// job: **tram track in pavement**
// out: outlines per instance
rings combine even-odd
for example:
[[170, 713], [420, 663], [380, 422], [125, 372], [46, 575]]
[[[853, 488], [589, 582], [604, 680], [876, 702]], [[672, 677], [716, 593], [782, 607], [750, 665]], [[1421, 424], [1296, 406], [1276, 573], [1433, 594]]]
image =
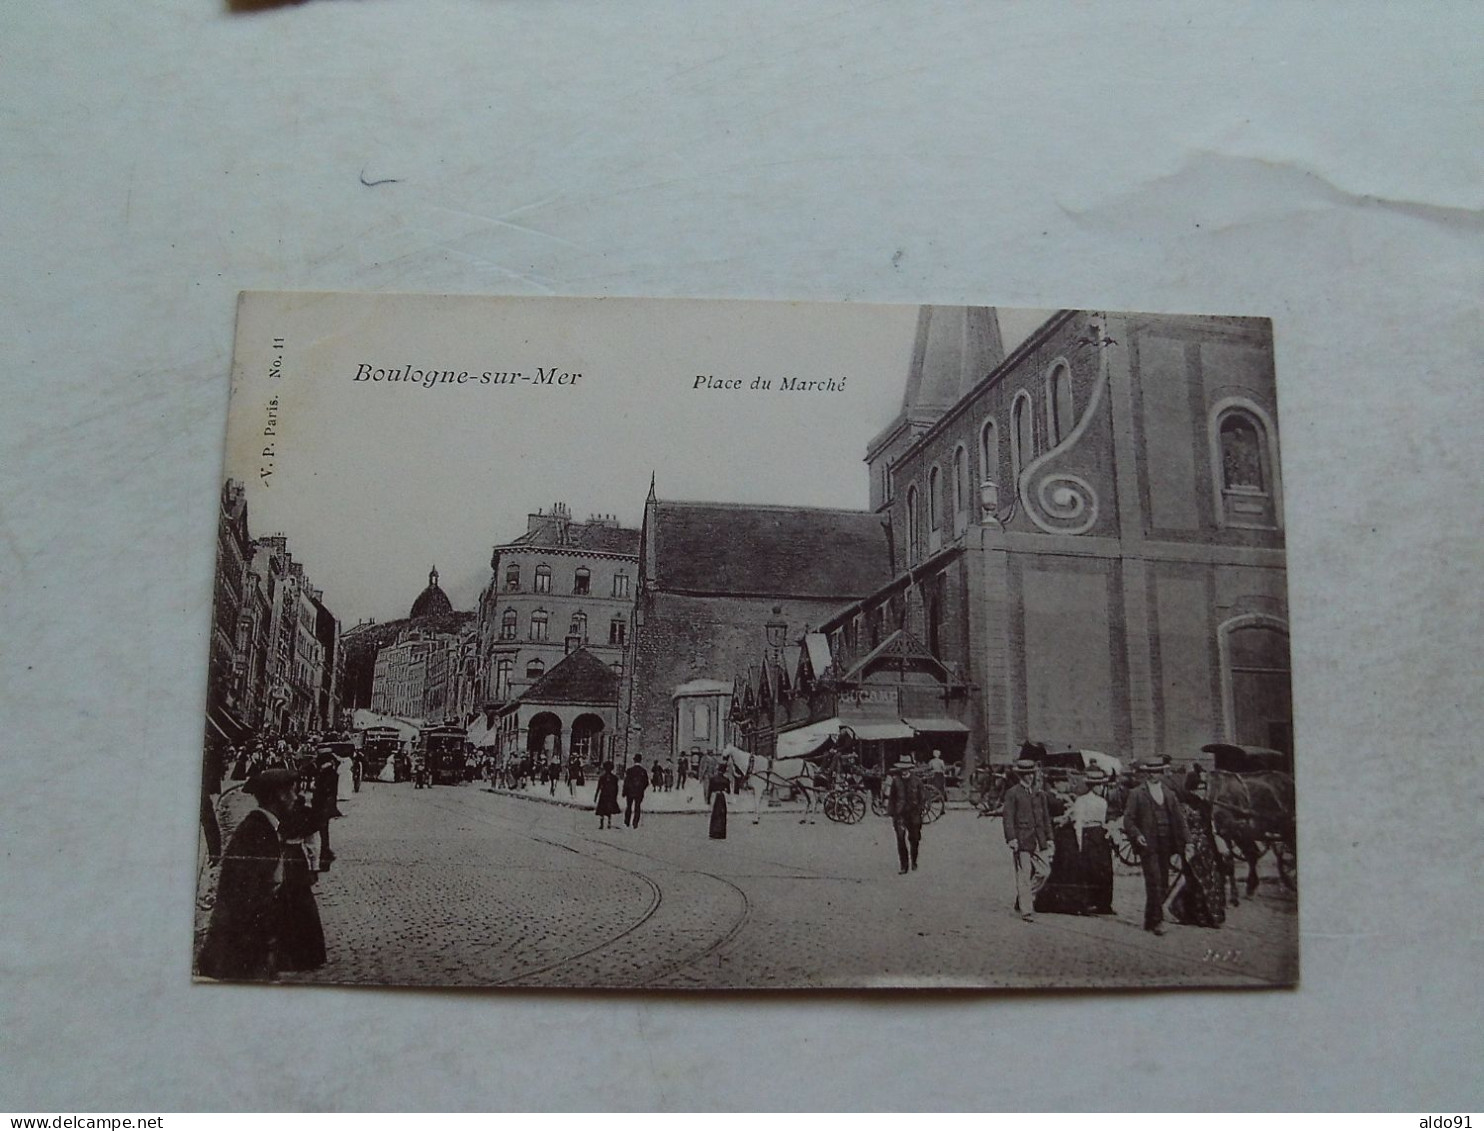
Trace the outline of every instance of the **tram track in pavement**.
[[[527, 824], [493, 813], [484, 813], [471, 806], [451, 804], [430, 797], [424, 800], [432, 807], [490, 825], [513, 826], [537, 843], [573, 853], [602, 866], [629, 875], [643, 884], [652, 893], [650, 903], [638, 918], [610, 936], [570, 954], [512, 976], [487, 983], [490, 987], [521, 987], [536, 986], [626, 989], [648, 989], [719, 952], [740, 934], [752, 915], [752, 903], [744, 889], [725, 877], [699, 869], [685, 869], [661, 857], [575, 832], [568, 835], [591, 845], [653, 861], [683, 876], [703, 877], [730, 890], [739, 906], [705, 944], [689, 947], [681, 955], [644, 968], [635, 977], [609, 982], [588, 968], [627, 943], [632, 944], [641, 931], [655, 919], [665, 905], [664, 890], [657, 878], [646, 871], [614, 862], [566, 843], [533, 833]], [[574, 982], [561, 978], [561, 971], [580, 965], [587, 971]]]

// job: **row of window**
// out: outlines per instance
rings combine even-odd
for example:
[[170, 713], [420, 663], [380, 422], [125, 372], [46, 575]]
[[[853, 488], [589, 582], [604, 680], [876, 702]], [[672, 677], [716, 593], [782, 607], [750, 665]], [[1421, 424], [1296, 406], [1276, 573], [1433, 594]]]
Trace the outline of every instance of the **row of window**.
[[[587, 595], [591, 593], [591, 572], [586, 566], [578, 566], [574, 572], [571, 592], [575, 595]], [[552, 584], [552, 569], [544, 563], [536, 565], [532, 590], [537, 593], [550, 593]], [[521, 588], [521, 567], [517, 562], [507, 565], [504, 577], [504, 592], [518, 592]], [[628, 573], [622, 571], [614, 575], [611, 595], [616, 598], [628, 598], [630, 590], [630, 579]]]
[[[531, 614], [528, 639], [532, 641], [549, 641], [550, 615], [546, 610], [538, 609]], [[517, 640], [519, 618], [515, 608], [506, 608], [501, 617], [499, 640]], [[578, 610], [570, 619], [567, 635], [584, 641], [588, 640], [588, 618], [584, 612]], [[626, 641], [626, 617], [616, 614], [610, 621], [609, 644], [622, 646]]]
[[[1254, 407], [1235, 401], [1218, 409], [1213, 422], [1213, 441], [1220, 495], [1217, 520], [1223, 525], [1268, 528], [1277, 526], [1270, 441], [1265, 417]], [[948, 482], [937, 464], [928, 471], [926, 526], [932, 552], [942, 544], [950, 519], [953, 538], [966, 532], [977, 504], [971, 484], [968, 451], [962, 443], [954, 449]], [[1030, 395], [1021, 389], [1011, 402], [1011, 484], [1018, 483], [1023, 467], [1038, 455]], [[1069, 370], [1061, 363], [1052, 370], [1048, 426], [1051, 447], [1061, 442], [1073, 418]], [[993, 418], [982, 424], [978, 438], [979, 482], [995, 480], [999, 464], [998, 430]], [[921, 560], [923, 524], [917, 484], [907, 488], [906, 505], [907, 547], [911, 564]]]

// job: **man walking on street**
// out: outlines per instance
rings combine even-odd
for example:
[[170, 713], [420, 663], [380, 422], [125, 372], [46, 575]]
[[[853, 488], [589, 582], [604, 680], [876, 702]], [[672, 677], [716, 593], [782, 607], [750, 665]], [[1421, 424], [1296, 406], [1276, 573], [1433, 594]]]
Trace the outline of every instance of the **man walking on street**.
[[1016, 886], [1015, 909], [1025, 921], [1033, 921], [1034, 895], [1046, 878], [1048, 868], [1042, 854], [1049, 843], [1050, 833], [1050, 820], [1044, 794], [1031, 789], [1038, 763], [1023, 757], [1011, 766], [1017, 781], [1004, 794], [1002, 814], [1004, 837], [1013, 854]]
[[923, 817], [923, 792], [921, 783], [913, 771], [914, 763], [909, 759], [902, 759], [895, 764], [889, 784], [888, 811], [893, 823], [899, 859], [899, 875], [917, 869]]
[[1123, 817], [1123, 833], [1139, 848], [1146, 889], [1144, 929], [1156, 935], [1163, 935], [1163, 906], [1169, 883], [1169, 867], [1171, 856], [1184, 856], [1187, 839], [1187, 830], [1180, 804], [1174, 792], [1163, 780], [1164, 767], [1159, 761], [1149, 761], [1140, 766], [1140, 784], [1129, 794]]
[[313, 777], [312, 800], [312, 812], [320, 838], [319, 869], [327, 872], [336, 856], [330, 847], [330, 823], [332, 819], [341, 816], [338, 806], [339, 764], [333, 752], [327, 748], [319, 752]]
[[649, 776], [642, 764], [642, 755], [635, 754], [633, 764], [625, 771], [623, 790], [625, 801], [625, 809], [624, 818], [626, 827], [637, 828], [640, 823], [643, 798], [649, 785]]

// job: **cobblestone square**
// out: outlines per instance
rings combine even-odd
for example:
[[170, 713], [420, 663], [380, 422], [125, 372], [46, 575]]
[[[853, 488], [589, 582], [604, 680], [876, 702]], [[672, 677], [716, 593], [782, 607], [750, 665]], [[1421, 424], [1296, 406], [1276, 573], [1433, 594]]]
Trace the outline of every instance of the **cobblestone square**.
[[[324, 968], [283, 981], [432, 986], [697, 990], [886, 987], [1038, 987], [1264, 986], [1291, 983], [1297, 972], [1297, 900], [1268, 869], [1256, 896], [1242, 901], [1219, 930], [1172, 925], [1162, 938], [1142, 931], [1143, 885], [1137, 872], [1119, 870], [1113, 917], [1042, 915], [1027, 923], [1013, 912], [1014, 876], [999, 820], [956, 808], [924, 830], [920, 871], [899, 876], [890, 822], [870, 815], [860, 824], [804, 823], [800, 812], [765, 810], [758, 825], [747, 806], [733, 807], [727, 840], [709, 840], [705, 814], [651, 811], [637, 829], [600, 830], [591, 810], [540, 798], [501, 795], [476, 784], [417, 790], [406, 784], [369, 783], [344, 798], [332, 833], [337, 859], [316, 885], [330, 956]], [[225, 824], [241, 813], [246, 800], [231, 792], [222, 804]]]

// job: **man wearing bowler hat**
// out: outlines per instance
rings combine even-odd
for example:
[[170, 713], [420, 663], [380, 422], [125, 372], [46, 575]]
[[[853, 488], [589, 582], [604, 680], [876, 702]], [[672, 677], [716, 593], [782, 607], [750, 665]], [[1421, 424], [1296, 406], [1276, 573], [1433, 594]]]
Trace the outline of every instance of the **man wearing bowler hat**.
[[1044, 793], [1032, 789], [1038, 763], [1028, 758], [1019, 758], [1010, 769], [1015, 781], [1004, 794], [1002, 805], [1002, 820], [1005, 839], [1012, 852], [1015, 871], [1016, 893], [1015, 909], [1025, 921], [1033, 921], [1034, 895], [1045, 880], [1049, 870], [1043, 854], [1050, 840], [1050, 816]]
[[1168, 888], [1171, 856], [1184, 856], [1187, 839], [1187, 829], [1179, 801], [1174, 792], [1163, 780], [1164, 765], [1157, 761], [1149, 761], [1140, 766], [1140, 783], [1129, 795], [1123, 817], [1123, 829], [1127, 838], [1139, 848], [1146, 889], [1144, 929], [1156, 935], [1163, 935], [1163, 905]]
[[894, 765], [888, 788], [888, 812], [893, 822], [899, 858], [900, 875], [917, 869], [923, 817], [923, 786], [914, 772], [914, 762], [908, 758], [903, 758]]
[[253, 775], [242, 788], [257, 800], [258, 807], [247, 814], [232, 835], [224, 851], [216, 901], [198, 963], [199, 974], [215, 979], [260, 980], [274, 976], [273, 951], [279, 920], [277, 895], [282, 876], [282, 844], [279, 832], [280, 821], [290, 813], [298, 796], [297, 774], [284, 768], [270, 768]]

